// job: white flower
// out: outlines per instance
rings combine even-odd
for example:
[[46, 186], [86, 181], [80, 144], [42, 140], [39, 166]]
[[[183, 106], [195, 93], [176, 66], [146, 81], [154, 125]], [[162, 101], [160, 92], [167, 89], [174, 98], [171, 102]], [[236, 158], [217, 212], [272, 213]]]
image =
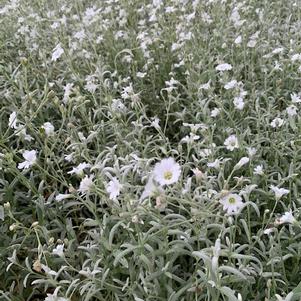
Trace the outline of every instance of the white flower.
[[237, 81], [235, 80], [233, 80], [224, 85], [224, 88], [227, 90], [235, 88], [237, 85]]
[[257, 152], [256, 148], [252, 147], [247, 147], [247, 150], [249, 157], [253, 157], [256, 153]]
[[232, 151], [236, 148], [240, 148], [239, 147], [238, 141], [235, 135], [231, 135], [225, 140], [224, 144], [228, 150]]
[[236, 97], [235, 97], [233, 101], [233, 103], [236, 109], [241, 110], [244, 108], [245, 104], [243, 98], [240, 96]]
[[206, 174], [205, 174], [200, 170], [198, 168], [194, 168], [193, 170], [192, 168], [192, 171], [194, 174], [198, 182], [199, 181], [203, 179], [206, 178]]
[[45, 122], [41, 128], [44, 129], [46, 135], [49, 136], [53, 136], [54, 134], [54, 126], [49, 122]]
[[253, 191], [257, 188], [257, 184], [249, 184], [251, 185], [246, 185], [240, 192], [239, 194], [244, 196], [246, 195], [250, 195], [252, 192]]
[[185, 184], [184, 183], [184, 188], [182, 190], [182, 194], [186, 194], [190, 192], [191, 190], [192, 177], [188, 177], [188, 178]]
[[246, 20], [241, 20], [240, 14], [238, 9], [239, 8], [235, 7], [232, 12], [230, 18], [230, 19], [234, 24], [235, 27], [240, 27], [245, 21]]
[[277, 294], [275, 294], [275, 296], [277, 299], [277, 301], [291, 301], [292, 299], [295, 295], [293, 291], [288, 294], [287, 295], [285, 298]]
[[238, 45], [239, 43], [240, 45], [242, 41], [242, 37], [239, 35], [234, 41], [234, 43]]
[[216, 271], [218, 268], [218, 263], [221, 249], [221, 245], [220, 238], [219, 238], [215, 241], [215, 245], [216, 246], [212, 247], [213, 254], [212, 261], [212, 270]]
[[271, 185], [270, 187], [271, 189], [275, 194], [276, 199], [279, 200], [282, 196], [287, 195], [290, 191], [286, 189], [282, 188], [278, 188], [277, 186]]
[[52, 56], [51, 60], [54, 61], [55, 61], [60, 58], [63, 53], [64, 53], [64, 49], [62, 48], [60, 43], [53, 49]]
[[299, 53], [292, 55], [291, 59], [293, 62], [299, 60], [301, 60], [301, 54], [297, 54]]
[[203, 129], [206, 128], [208, 128], [203, 124], [197, 124], [183, 123], [183, 126], [188, 127], [190, 127], [191, 131], [191, 132], [196, 133], [199, 128]]
[[64, 158], [67, 162], [71, 162], [73, 159], [73, 153], [72, 153], [68, 155], [63, 156], [65, 157]]
[[207, 167], [212, 168], [219, 169], [220, 167], [220, 163], [222, 162], [218, 159], [217, 159], [213, 162], [209, 162], [207, 163]]
[[74, 83], [67, 83], [65, 87], [64, 88], [64, 95], [63, 100], [62, 100], [65, 105], [67, 103], [72, 92], [73, 84]]
[[17, 115], [15, 111], [11, 113], [9, 117], [9, 122], [8, 124], [10, 128], [18, 129], [16, 128], [18, 128], [17, 124], [18, 120], [17, 119]]
[[175, 80], [173, 77], [169, 80], [171, 81], [165, 81], [166, 87], [167, 85], [166, 89], [169, 93], [170, 92], [177, 89], [177, 85], [179, 84], [179, 81]]
[[284, 120], [278, 117], [276, 117], [270, 124], [273, 128], [280, 127], [284, 124]]
[[64, 244], [59, 244], [53, 249], [52, 253], [55, 255], [59, 255], [57, 256], [63, 257], [64, 255]]
[[247, 44], [248, 47], [250, 48], [254, 48], [256, 46], [257, 42], [255, 39], [250, 39]]
[[267, 235], [272, 234], [270, 233], [274, 232], [275, 229], [273, 228], [268, 228], [264, 230], [263, 233]]
[[225, 71], [232, 70], [232, 66], [230, 64], [226, 63], [222, 64], [219, 64], [218, 67], [217, 65], [215, 69], [218, 71]]
[[155, 129], [160, 130], [160, 124], [159, 126], [160, 119], [156, 116], [157, 117], [153, 117], [151, 123], [151, 127], [152, 125]]
[[205, 148], [200, 150], [199, 151], [199, 155], [204, 158], [208, 157], [208, 156], [212, 155], [212, 151], [213, 153], [212, 149], [214, 148]]
[[61, 201], [65, 199], [70, 198], [74, 195], [70, 194], [58, 194], [55, 198], [56, 201]]
[[286, 108], [286, 111], [289, 116], [293, 116], [297, 115], [297, 107], [293, 105], [290, 105], [290, 106]]
[[247, 157], [242, 157], [238, 163], [234, 166], [234, 169], [238, 169], [242, 167], [242, 166], [246, 164], [251, 160]]
[[81, 142], [85, 143], [87, 139], [82, 132], [79, 131], [78, 134], [78, 136], [81, 141]]
[[84, 169], [92, 167], [91, 166], [91, 165], [85, 162], [84, 163], [80, 163], [77, 167], [73, 167], [73, 169], [67, 173], [70, 174], [75, 174], [80, 176], [84, 174], [83, 173]]
[[275, 67], [274, 65], [274, 70], [281, 70], [282, 72], [281, 64], [277, 61], [274, 62]]
[[290, 223], [292, 224], [296, 223], [296, 220], [292, 213], [291, 209], [290, 211], [284, 213], [280, 218], [276, 219], [276, 224]]
[[299, 95], [295, 93], [291, 93], [293, 94], [290, 94], [292, 102], [295, 103], [300, 103], [301, 101], [301, 99]]
[[132, 85], [131, 83], [129, 86], [123, 88], [123, 92], [122, 90], [121, 95], [122, 99], [130, 99], [134, 97], [135, 95]]
[[61, 24], [57, 22], [53, 22], [55, 23], [52, 23], [50, 27], [52, 28], [50, 29], [57, 29], [60, 25]]
[[214, 118], [218, 116], [220, 113], [220, 109], [219, 108], [215, 108], [211, 111], [210, 116]]
[[154, 178], [161, 186], [168, 185], [172, 184], [178, 181], [179, 178], [181, 173], [181, 169], [179, 164], [175, 162], [176, 161], [172, 158], [167, 158], [162, 160], [156, 164], [153, 172]]
[[22, 155], [25, 160], [24, 162], [18, 164], [18, 168], [21, 169], [27, 169], [32, 166], [32, 165], [36, 163], [37, 159], [36, 154], [37, 154], [36, 150], [30, 150], [32, 151], [25, 150]]
[[273, 54], [277, 54], [283, 52], [284, 48], [280, 47], [276, 48], [272, 51]]
[[145, 186], [144, 190], [140, 198], [140, 200], [142, 200], [150, 196], [153, 196], [156, 192], [158, 189], [154, 183], [153, 179], [153, 175], [152, 177], [151, 175], [147, 182]]
[[122, 188], [122, 186], [116, 177], [113, 177], [111, 181], [108, 184], [106, 190], [108, 194], [109, 192], [109, 198], [112, 200], [116, 200], [120, 193], [120, 191]]
[[206, 90], [210, 89], [210, 81], [211, 83], [210, 79], [207, 83], [203, 84], [198, 88], [202, 90]]
[[83, 194], [88, 192], [91, 188], [92, 184], [93, 186], [93, 181], [94, 175], [90, 175], [88, 178], [87, 174], [81, 181], [80, 184], [80, 188], [79, 186], [78, 192], [83, 193]]
[[200, 138], [200, 136], [193, 133], [190, 133], [190, 135], [187, 135], [180, 140], [185, 143], [189, 143], [192, 144], [192, 143]]
[[222, 198], [220, 201], [220, 202], [223, 206], [223, 210], [228, 211], [226, 212], [230, 215], [235, 214], [240, 210], [243, 205], [242, 198], [237, 194], [230, 193]]
[[254, 169], [254, 174], [257, 175], [263, 175], [264, 174], [263, 170], [263, 166], [261, 165], [257, 165]]
[[69, 301], [69, 299], [63, 297], [59, 297], [57, 296], [58, 292], [58, 291], [60, 288], [61, 287], [57, 287], [54, 292], [53, 294], [47, 294], [47, 297], [43, 300], [46, 301]]
[[214, 257], [218, 257], [220, 256], [221, 246], [221, 241], [219, 237], [215, 242], [215, 243], [214, 247], [211, 247], [213, 251], [213, 255]]
[[[69, 299], [62, 297], [55, 296], [53, 299], [53, 296], [49, 294], [47, 294], [47, 296], [45, 300], [46, 301], [69, 301]], [[48, 299], [49, 298], [51, 299]]]
[[74, 34], [74, 38], [81, 40], [83, 40], [86, 36], [85, 30], [84, 29], [80, 31], [79, 31]]
[[122, 102], [120, 99], [113, 99], [112, 102], [112, 111], [116, 113], [125, 113], [126, 111], [126, 107]]
[[43, 271], [44, 271], [46, 275], [57, 276], [58, 274], [56, 271], [52, 270], [47, 266], [43, 264], [41, 264], [41, 267]]
[[138, 72], [137, 71], [136, 76], [139, 78], [144, 78], [147, 74], [148, 73]]

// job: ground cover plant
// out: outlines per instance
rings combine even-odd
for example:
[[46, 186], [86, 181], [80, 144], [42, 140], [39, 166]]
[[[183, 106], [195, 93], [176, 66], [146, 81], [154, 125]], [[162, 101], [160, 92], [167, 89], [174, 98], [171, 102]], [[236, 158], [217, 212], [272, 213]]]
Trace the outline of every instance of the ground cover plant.
[[210, 301], [225, 300], [292, 301], [301, 299], [301, 230], [300, 226], [301, 108], [301, 2], [292, 0], [53, 0], [0, 0], [0, 300], [61, 301], [91, 300], [146, 301]]

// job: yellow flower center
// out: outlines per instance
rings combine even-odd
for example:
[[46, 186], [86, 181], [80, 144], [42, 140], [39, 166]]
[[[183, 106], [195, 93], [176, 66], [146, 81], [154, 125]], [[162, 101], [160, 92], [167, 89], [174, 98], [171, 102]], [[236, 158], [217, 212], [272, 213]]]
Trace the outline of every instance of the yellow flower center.
[[230, 197], [232, 198], [229, 198], [228, 202], [231, 204], [235, 204], [236, 201], [234, 197]]
[[172, 177], [172, 172], [170, 171], [165, 171], [164, 174], [164, 179], [166, 180], [170, 180]]

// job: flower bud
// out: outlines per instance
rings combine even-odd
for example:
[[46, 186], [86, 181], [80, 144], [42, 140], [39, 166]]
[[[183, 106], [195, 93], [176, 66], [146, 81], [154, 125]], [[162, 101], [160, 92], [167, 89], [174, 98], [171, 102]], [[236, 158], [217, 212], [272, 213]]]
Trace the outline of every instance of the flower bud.
[[37, 272], [41, 272], [42, 270], [42, 268], [41, 263], [39, 259], [37, 259], [33, 264], [33, 270]]
[[55, 92], [52, 90], [50, 90], [47, 95], [47, 98], [50, 99], [54, 98], [55, 96]]
[[11, 206], [9, 202], [7, 202], [4, 204], [4, 208], [7, 210], [10, 210]]
[[49, 245], [52, 245], [54, 242], [54, 237], [51, 237], [48, 242]]
[[23, 66], [26, 66], [28, 63], [28, 59], [25, 57], [21, 57], [20, 61]]
[[34, 228], [35, 227], [39, 225], [39, 222], [37, 221], [35, 222], [33, 222], [31, 226], [32, 227]]
[[234, 166], [234, 169], [237, 170], [241, 168], [241, 167], [245, 165], [250, 161], [248, 157], [242, 157], [238, 163]]
[[16, 230], [17, 226], [17, 224], [13, 223], [14, 224], [10, 225], [9, 230], [12, 231]]

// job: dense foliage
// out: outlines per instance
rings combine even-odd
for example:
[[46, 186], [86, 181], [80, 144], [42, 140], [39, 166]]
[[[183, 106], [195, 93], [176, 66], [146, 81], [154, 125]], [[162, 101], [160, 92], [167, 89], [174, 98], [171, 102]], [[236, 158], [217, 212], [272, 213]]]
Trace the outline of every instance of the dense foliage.
[[214, 301], [223, 300], [292, 301], [301, 299], [301, 230], [300, 226], [301, 110], [301, 2], [292, 0], [59, 0], [0, 0], [0, 300], [61, 301], [91, 300], [148, 301]]

